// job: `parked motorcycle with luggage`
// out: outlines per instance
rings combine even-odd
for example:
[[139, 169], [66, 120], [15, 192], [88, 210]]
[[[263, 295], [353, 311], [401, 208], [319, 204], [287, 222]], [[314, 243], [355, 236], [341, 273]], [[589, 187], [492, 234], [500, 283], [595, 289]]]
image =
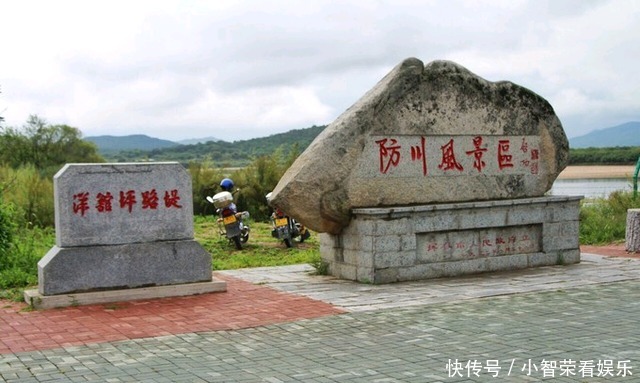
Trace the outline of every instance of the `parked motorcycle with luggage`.
[[206, 197], [207, 201], [211, 203], [216, 207], [217, 221], [220, 226], [220, 234], [227, 237], [235, 246], [237, 250], [241, 250], [243, 244], [247, 242], [249, 238], [250, 229], [248, 225], [244, 224], [243, 220], [248, 219], [250, 214], [247, 211], [239, 212], [233, 200], [233, 194], [240, 190], [234, 190], [234, 185], [231, 179], [226, 178], [221, 181], [220, 185], [223, 191], [216, 194], [213, 197], [209, 196]]
[[[274, 211], [271, 215], [272, 230], [271, 233], [272, 237], [276, 238], [282, 241], [288, 249], [293, 246], [293, 241], [296, 237], [300, 243], [309, 238], [310, 234], [309, 230], [301, 224], [297, 222], [294, 218], [287, 215], [281, 210], [274, 207]], [[267, 202], [269, 202], [272, 193], [266, 195]]]

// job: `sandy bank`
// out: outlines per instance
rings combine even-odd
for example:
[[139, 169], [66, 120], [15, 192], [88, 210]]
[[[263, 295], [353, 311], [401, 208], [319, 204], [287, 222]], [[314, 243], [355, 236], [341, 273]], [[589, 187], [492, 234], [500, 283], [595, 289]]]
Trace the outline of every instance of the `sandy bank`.
[[619, 166], [616, 165], [612, 166], [569, 166], [562, 171], [558, 177], [558, 179], [567, 179], [590, 178], [623, 178], [632, 179], [635, 170], [635, 166]]

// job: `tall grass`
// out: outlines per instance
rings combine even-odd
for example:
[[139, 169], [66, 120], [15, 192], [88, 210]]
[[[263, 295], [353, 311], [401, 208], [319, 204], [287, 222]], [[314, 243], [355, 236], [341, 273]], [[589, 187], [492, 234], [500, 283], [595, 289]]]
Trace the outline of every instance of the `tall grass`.
[[52, 177], [42, 176], [38, 170], [32, 165], [27, 165], [16, 169], [6, 166], [0, 166], [0, 185], [2, 185], [2, 196], [5, 203], [13, 205], [15, 210], [13, 218], [19, 226], [34, 225], [42, 227], [52, 227], [54, 223], [54, 209], [53, 182]]
[[11, 204], [4, 203], [0, 200], [0, 298], [21, 299], [22, 292], [20, 288], [37, 284], [38, 280], [37, 269], [37, 263], [55, 243], [55, 235], [52, 228], [43, 228], [31, 225], [27, 226], [17, 226], [11, 218], [16, 213]]
[[625, 241], [627, 209], [640, 208], [640, 197], [634, 199], [632, 192], [615, 191], [606, 199], [601, 198], [593, 200], [583, 201], [580, 211], [580, 225], [579, 236], [580, 244], [587, 245], [600, 245]]

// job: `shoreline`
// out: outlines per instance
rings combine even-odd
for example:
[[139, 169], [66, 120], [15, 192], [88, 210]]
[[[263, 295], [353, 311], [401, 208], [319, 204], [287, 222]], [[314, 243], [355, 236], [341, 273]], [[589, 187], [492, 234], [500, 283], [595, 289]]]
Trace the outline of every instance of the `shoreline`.
[[557, 179], [583, 179], [587, 178], [604, 179], [632, 179], [635, 171], [635, 165], [571, 165], [573, 166], [568, 166], [558, 175]]

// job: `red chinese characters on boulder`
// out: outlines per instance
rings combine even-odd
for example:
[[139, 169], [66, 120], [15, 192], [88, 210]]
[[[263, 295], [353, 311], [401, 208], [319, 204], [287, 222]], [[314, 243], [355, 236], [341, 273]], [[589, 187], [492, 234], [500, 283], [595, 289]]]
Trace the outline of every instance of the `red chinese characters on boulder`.
[[[156, 189], [151, 189], [139, 193], [134, 190], [122, 190], [117, 193], [118, 197], [117, 206], [131, 214], [135, 212], [134, 207], [139, 203], [142, 210], [157, 210], [160, 206], [160, 198]], [[72, 209], [74, 214], [83, 217], [91, 210], [90, 200], [92, 197], [89, 192], [84, 191], [73, 195]], [[109, 191], [105, 191], [96, 193], [94, 198], [95, 202], [94, 208], [97, 213], [106, 214], [114, 211], [113, 203], [114, 195]], [[180, 203], [181, 197], [177, 189], [164, 191], [164, 207], [168, 209], [175, 208], [179, 209], [183, 207]], [[142, 200], [138, 200], [138, 195]]]
[[456, 159], [454, 151], [454, 140], [452, 139], [447, 143], [441, 147], [442, 153], [442, 159], [441, 163], [438, 167], [445, 171], [454, 169], [460, 171], [464, 169], [463, 167]]
[[421, 140], [419, 145], [411, 147], [411, 155], [412, 161], [421, 161], [422, 167], [422, 174], [426, 176], [428, 171], [427, 166], [427, 159], [425, 143], [426, 143], [425, 137], [421, 137]]
[[[540, 151], [537, 147], [535, 136], [456, 136], [452, 137], [440, 136], [400, 136], [395, 138], [385, 137], [374, 141], [377, 146], [378, 174], [393, 174], [394, 169], [401, 174], [406, 174], [407, 168], [418, 165], [423, 176], [436, 175], [471, 175], [480, 173], [492, 175], [507, 174], [527, 174], [537, 175], [540, 157]], [[430, 164], [439, 171], [428, 173]], [[412, 161], [405, 160], [405, 156]], [[518, 141], [520, 146], [518, 151]]]
[[[531, 170], [531, 174], [538, 174], [539, 149], [534, 148], [530, 150], [530, 157], [526, 158], [521, 161], [521, 165]], [[520, 149], [523, 153], [527, 154], [529, 151], [529, 143], [523, 137]]]
[[473, 141], [474, 149], [465, 153], [468, 155], [474, 155], [474, 162], [473, 166], [478, 172], [482, 172], [482, 171], [486, 164], [482, 159], [483, 154], [488, 150], [486, 147], [482, 147], [483, 139], [480, 135], [472, 139]]
[[[401, 145], [397, 145], [397, 140], [384, 138], [375, 142], [379, 145], [379, 169], [382, 174], [386, 174], [388, 171], [391, 165], [397, 166], [401, 158], [399, 150], [401, 149]], [[391, 141], [389, 145], [387, 145], [387, 141]]]
[[513, 156], [509, 154], [510, 148], [510, 140], [499, 140], [498, 147], [498, 161], [499, 169], [510, 168], [514, 167], [512, 162]]

